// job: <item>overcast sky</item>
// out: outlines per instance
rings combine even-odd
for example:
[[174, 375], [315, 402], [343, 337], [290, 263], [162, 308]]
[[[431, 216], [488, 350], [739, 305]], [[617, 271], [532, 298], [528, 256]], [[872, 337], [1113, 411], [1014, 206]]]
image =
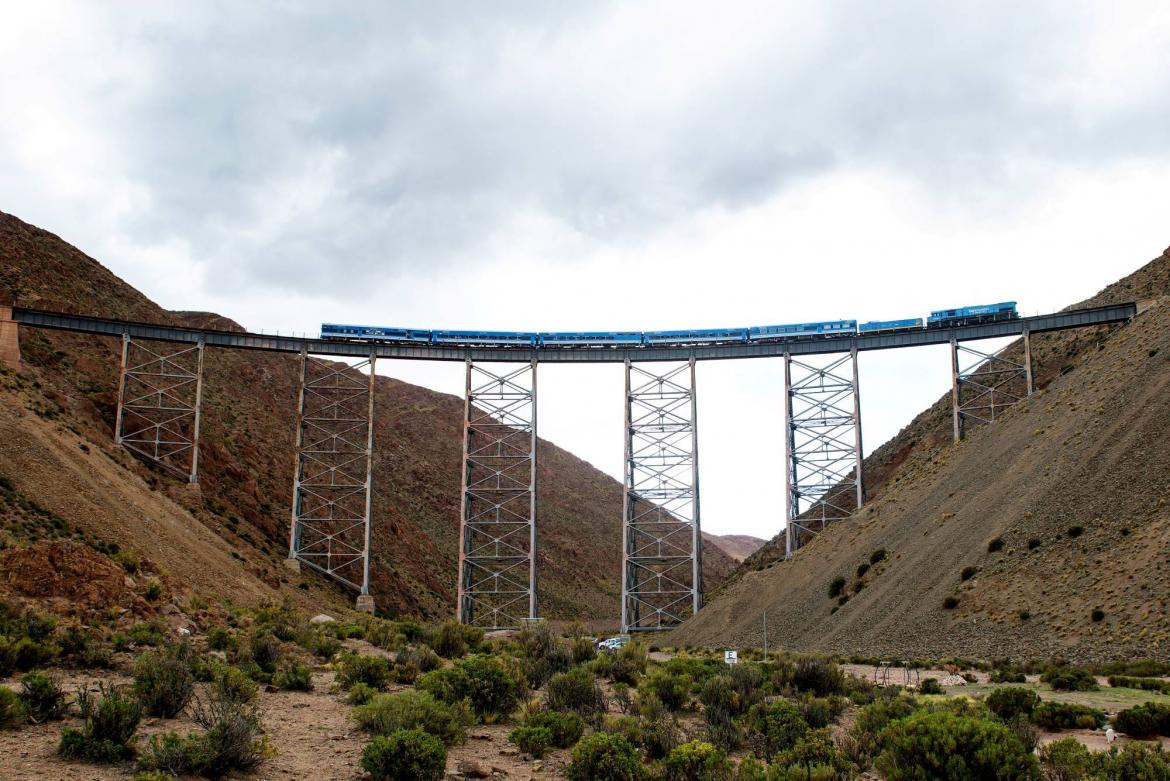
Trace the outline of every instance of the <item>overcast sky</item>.
[[[253, 329], [315, 332], [321, 321], [484, 329], [652, 329], [923, 316], [932, 308], [1015, 299], [1026, 313], [1050, 311], [1086, 297], [1160, 253], [1170, 240], [1170, 4], [1158, 2], [494, 3], [30, 3], [11, 0], [0, 7], [0, 208], [61, 235], [169, 308], [216, 310]], [[703, 528], [769, 537], [783, 528], [782, 389], [779, 360], [701, 364], [699, 372]], [[616, 476], [622, 471], [621, 369], [542, 366], [539, 432]], [[950, 386], [946, 349], [862, 355], [863, 421], [867, 451], [878, 446]], [[382, 372], [461, 394], [462, 366], [383, 362]]]

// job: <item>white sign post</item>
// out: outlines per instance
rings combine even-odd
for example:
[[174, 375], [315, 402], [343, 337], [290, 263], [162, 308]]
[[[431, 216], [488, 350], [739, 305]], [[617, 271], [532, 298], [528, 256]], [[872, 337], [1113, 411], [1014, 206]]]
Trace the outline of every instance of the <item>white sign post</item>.
[[733, 650], [725, 650], [725, 663], [729, 665], [733, 665], [737, 663], [737, 651]]

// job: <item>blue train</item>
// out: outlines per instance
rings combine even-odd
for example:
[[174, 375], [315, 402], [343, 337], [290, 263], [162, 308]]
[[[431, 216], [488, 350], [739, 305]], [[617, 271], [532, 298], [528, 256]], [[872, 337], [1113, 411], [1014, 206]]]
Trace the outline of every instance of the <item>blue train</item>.
[[320, 336], [324, 340], [367, 341], [445, 345], [505, 347], [560, 347], [594, 349], [672, 345], [700, 345], [768, 342], [801, 339], [836, 338], [871, 334], [961, 326], [1015, 319], [1019, 317], [1015, 301], [932, 311], [925, 322], [920, 318], [860, 323], [852, 320], [731, 328], [637, 332], [520, 332], [412, 329], [333, 324], [322, 324]]

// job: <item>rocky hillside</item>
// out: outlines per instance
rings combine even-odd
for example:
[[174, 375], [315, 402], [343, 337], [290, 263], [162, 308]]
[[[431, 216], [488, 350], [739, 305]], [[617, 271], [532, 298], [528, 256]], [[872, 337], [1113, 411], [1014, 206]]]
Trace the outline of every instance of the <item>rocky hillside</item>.
[[[206, 356], [199, 486], [189, 487], [132, 459], [112, 445], [120, 346], [109, 338], [21, 329], [23, 373], [6, 372], [0, 403], [4, 435], [0, 440], [0, 469], [15, 507], [35, 506], [80, 533], [164, 562], [172, 576], [205, 585], [210, 595], [239, 581], [237, 598], [252, 599], [287, 592], [341, 593], [312, 576], [292, 574], [281, 566], [287, 547], [298, 363], [293, 356], [209, 349]], [[373, 592], [380, 610], [426, 617], [449, 616], [454, 610], [463, 399], [378, 376], [376, 390]], [[552, 617], [614, 618], [619, 598], [621, 485], [566, 451], [542, 440], [539, 444], [542, 613]], [[0, 212], [0, 296], [25, 306], [144, 321], [236, 328], [232, 322], [213, 314], [164, 311], [102, 266], [56, 236]], [[715, 586], [734, 566], [733, 560], [710, 544], [703, 553], [707, 583]], [[29, 537], [14, 516], [0, 515], [11, 538]], [[218, 563], [196, 573], [189, 564], [209, 556]], [[41, 537], [53, 531], [36, 521]]]
[[765, 544], [765, 540], [748, 535], [737, 535], [733, 534], [723, 535], [716, 535], [703, 532], [705, 542], [716, 546], [737, 562], [741, 562], [753, 554]]
[[[1164, 576], [1170, 532], [1170, 271], [1170, 250], [1146, 266], [1076, 307], [1137, 299], [1143, 310], [1132, 324], [1034, 337], [1038, 393], [995, 424], [976, 428], [957, 447], [950, 442], [949, 397], [944, 397], [865, 461], [871, 497], [864, 510], [818, 537], [789, 562], [782, 561], [783, 541], [778, 537], [751, 558], [699, 616], [673, 634], [675, 643], [761, 645], [761, 613], [767, 609], [770, 642], [797, 648], [882, 655], [1066, 656], [1077, 658], [1164, 656], [1170, 644], [1170, 586]], [[836, 577], [842, 579], [841, 594], [831, 597]]]

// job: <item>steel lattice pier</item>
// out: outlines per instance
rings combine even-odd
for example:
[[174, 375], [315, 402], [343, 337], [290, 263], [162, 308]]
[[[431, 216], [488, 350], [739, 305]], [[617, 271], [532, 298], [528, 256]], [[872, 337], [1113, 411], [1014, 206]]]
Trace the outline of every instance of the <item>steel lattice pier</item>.
[[786, 555], [791, 557], [807, 536], [819, 533], [831, 522], [847, 517], [864, 502], [857, 354], [855, 350], [844, 355], [797, 359], [785, 354], [785, 395], [787, 480], [786, 503]]
[[171, 352], [165, 351], [159, 343], [143, 343], [123, 334], [120, 383], [115, 426], [115, 443], [192, 483], [197, 482], [199, 433], [202, 393], [203, 341]]
[[370, 548], [375, 356], [350, 366], [302, 354], [296, 445], [296, 466], [290, 536], [290, 557], [359, 591], [363, 595], [369, 595], [369, 554]]
[[668, 629], [680, 623], [702, 607], [701, 546], [695, 393], [695, 360], [673, 366], [654, 364], [654, 372], [626, 361], [626, 383], [622, 601], [622, 632]]
[[970, 424], [991, 423], [1009, 407], [1032, 394], [1032, 371], [1030, 334], [1026, 330], [1023, 335], [1023, 364], [1007, 357], [1008, 347], [997, 353], [985, 353], [955, 340], [951, 341], [953, 423], [955, 442], [963, 438]]
[[462, 623], [490, 628], [513, 628], [537, 617], [536, 526], [537, 507], [536, 361], [497, 374], [469, 361], [466, 365], [463, 472], [458, 589], [458, 618]]

